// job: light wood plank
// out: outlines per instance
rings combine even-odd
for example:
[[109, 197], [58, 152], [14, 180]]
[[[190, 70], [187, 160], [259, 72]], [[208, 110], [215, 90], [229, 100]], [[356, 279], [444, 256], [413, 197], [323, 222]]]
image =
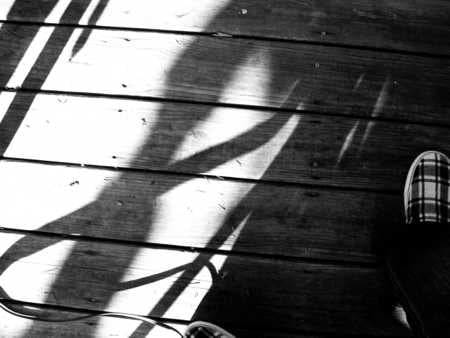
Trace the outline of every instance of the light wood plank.
[[0, 114], [5, 116], [0, 125], [0, 152], [10, 157], [134, 168], [163, 170], [244, 178], [363, 188], [396, 190], [400, 192], [409, 166], [417, 154], [427, 149], [438, 149], [450, 153], [450, 134], [446, 128], [348, 118], [214, 107], [200, 105], [164, 103], [57, 95], [36, 95], [24, 93], [3, 92]]
[[[351, 268], [232, 256], [200, 254], [159, 249], [147, 249], [128, 246], [79, 241], [57, 241], [49, 237], [21, 236], [3, 233], [0, 237], [2, 250], [7, 251], [1, 256], [2, 270], [0, 281], [3, 289], [10, 297], [20, 300], [90, 309], [127, 312], [187, 320], [198, 318], [215, 322], [225, 327], [231, 326], [274, 330], [328, 332], [346, 334], [398, 334], [405, 331], [393, 320], [388, 307], [387, 285], [380, 272], [371, 269]], [[32, 279], [34, 283], [23, 283], [23, 276]]]
[[[129, 319], [105, 317], [100, 320], [98, 318], [81, 320], [81, 321], [65, 323], [53, 323], [34, 321], [20, 318], [12, 315], [0, 309], [0, 327], [2, 336], [10, 338], [22, 338], [26, 337], [41, 338], [55, 338], [59, 337], [66, 338], [89, 338], [93, 337], [104, 338], [128, 338], [130, 334], [136, 331], [135, 337], [160, 338], [180, 338], [177, 335], [165, 329], [161, 329], [157, 327], [153, 328], [150, 324], [142, 325], [140, 321]], [[37, 306], [33, 307], [33, 309], [25, 308], [19, 305], [14, 305], [13, 309], [18, 312], [36, 315], [40, 317], [63, 318], [73, 318], [90, 314], [82, 311], [73, 312], [69, 311], [53, 310]], [[184, 333], [186, 325], [178, 324], [169, 324]]]
[[[32, 0], [15, 1], [11, 0], [0, 0], [0, 20], [18, 20], [32, 22], [83, 24], [151, 29], [175, 30], [212, 33], [217, 32], [245, 35], [353, 45], [442, 54], [449, 55], [450, 30], [448, 23], [450, 8], [446, 0], [400, 0], [385, 2], [376, 2], [368, 0], [334, 1], [300, 1], [280, 0], [275, 2], [268, 0], [259, 1], [243, 0], [155, 0], [150, 3], [145, 0], [124, 1], [118, 0], [109, 0], [93, 1], [90, 6], [88, 1], [80, 0], [72, 1], [72, 5], [65, 10], [51, 10], [56, 1], [48, 1], [44, 7]], [[81, 43], [87, 38], [86, 34]]]
[[35, 164], [9, 162], [1, 161], [0, 166], [0, 203], [3, 207], [0, 216], [0, 226], [13, 229], [34, 230], [62, 234], [76, 234], [113, 239], [225, 250], [277, 255], [365, 262], [372, 262], [384, 247], [387, 225], [394, 224], [402, 219], [400, 198], [386, 194], [291, 186], [282, 186], [264, 183], [258, 184], [226, 180], [186, 177], [179, 175], [150, 174]]
[[123, 31], [93, 30], [83, 49], [76, 49], [77, 38], [84, 33], [82, 29], [25, 26], [4, 24], [0, 36], [0, 48], [4, 50], [0, 72], [0, 85], [36, 89], [90, 92], [201, 101], [276, 107], [332, 113], [413, 120], [450, 125], [448, 116], [450, 103], [450, 60], [319, 46], [234, 39]]

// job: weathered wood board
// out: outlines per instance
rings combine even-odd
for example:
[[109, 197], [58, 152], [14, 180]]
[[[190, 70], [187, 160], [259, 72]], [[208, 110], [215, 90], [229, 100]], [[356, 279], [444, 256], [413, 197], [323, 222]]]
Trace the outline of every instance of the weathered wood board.
[[448, 128], [350, 118], [217, 107], [193, 104], [181, 104], [59, 95], [1, 92], [0, 97], [0, 117], [5, 116], [0, 123], [0, 151], [8, 157], [131, 168], [136, 168], [253, 179], [373, 189], [399, 190], [399, 197], [409, 165], [416, 155], [426, 149], [438, 149], [448, 153], [450, 149], [450, 134]]
[[[129, 337], [134, 331], [137, 337], [156, 338], [180, 338], [176, 334], [163, 328], [153, 327], [150, 324], [141, 326], [141, 322], [136, 320], [110, 317], [86, 319], [77, 322], [61, 323], [54, 323], [42, 322], [19, 318], [1, 310], [0, 311], [0, 328], [1, 336], [6, 338], [23, 338], [25, 333], [27, 337], [40, 337], [83, 338], [89, 337], [108, 338], [122, 338]], [[41, 317], [61, 318], [73, 318], [90, 314], [82, 311], [72, 311], [52, 310], [38, 306], [32, 311], [19, 305], [14, 305], [13, 308], [17, 312], [37, 315]], [[180, 324], [170, 324], [180, 331], [184, 332], [186, 325]]]
[[[390, 289], [378, 264], [391, 230], [402, 220], [401, 191], [406, 171], [417, 153], [431, 148], [450, 153], [450, 45], [449, 6], [445, 0], [342, 1], [158, 0], [48, 0], [0, 0], [0, 265], [0, 296], [9, 296], [27, 302], [53, 306], [61, 315], [69, 308], [83, 312], [104, 310], [156, 316], [176, 323], [180, 329], [191, 319], [209, 320], [225, 327], [240, 337], [317, 338], [332, 337], [391, 337], [410, 334], [392, 318]], [[45, 324], [14, 318], [0, 310], [0, 337], [172, 337], [133, 320], [115, 319], [88, 320], [67, 325]]]
[[100, 30], [93, 30], [83, 49], [77, 50], [77, 40], [84, 30], [67, 27], [46, 27], [5, 24], [0, 29], [0, 48], [3, 54], [0, 72], [0, 86], [19, 87], [34, 89], [101, 93], [106, 94], [179, 99], [203, 102], [261, 106], [302, 110], [312, 110], [316, 112], [401, 119], [449, 125], [450, 87], [450, 60], [343, 48], [276, 42], [145, 32]]
[[277, 185], [266, 183], [251, 183], [228, 180], [147, 173], [127, 172], [0, 161], [0, 203], [3, 207], [0, 216], [0, 227], [63, 234], [75, 234], [120, 240], [129, 240], [141, 243], [153, 243], [284, 256], [366, 262], [372, 262], [385, 244], [386, 230], [402, 219], [400, 198], [387, 194], [307, 187]]
[[314, 1], [268, 0], [257, 1], [245, 0], [153, 0], [150, 7], [147, 0], [124, 1], [120, 0], [105, 0], [88, 2], [84, 0], [66, 1], [47, 1], [45, 6], [33, 0], [16, 1], [10, 0], [0, 0], [0, 20], [19, 20], [17, 21], [94, 25], [143, 29], [155, 29], [211, 33], [221, 32], [229, 34], [262, 37], [289, 39], [295, 40], [401, 50], [449, 55], [450, 29], [448, 23], [450, 12], [446, 0], [420, 0], [372, 1], [368, 0], [330, 1], [312, 0]]
[[[47, 323], [18, 318], [0, 310], [0, 328], [2, 336], [10, 338], [22, 338], [25, 332], [31, 337], [85, 338], [87, 337], [110, 338], [128, 338], [132, 333], [134, 337], [157, 338], [180, 338], [177, 334], [172, 331], [157, 327], [153, 327], [149, 324], [141, 325], [139, 321], [131, 319], [104, 317], [100, 320], [97, 318], [81, 320], [77, 322], [61, 323]], [[269, 329], [262, 331], [256, 329], [245, 329], [237, 327], [228, 327], [226, 328], [239, 338], [251, 337], [268, 338], [324, 338], [328, 336], [284, 332], [276, 331]], [[92, 313], [80, 311], [70, 311], [58, 309], [51, 309], [37, 305], [33, 305], [36, 310], [31, 314], [42, 316], [50, 316], [54, 318], [73, 318], [79, 316], [87, 315]], [[187, 324], [174, 323], [163, 321], [165, 323], [175, 328], [182, 333], [186, 330]], [[24, 308], [19, 304], [14, 306], [15, 311], [23, 312]]]
[[[232, 326], [262, 330], [269, 328], [281, 331], [293, 329], [316, 332], [336, 332], [351, 334], [378, 334], [382, 335], [405, 332], [395, 321], [389, 309], [390, 298], [386, 282], [378, 270], [247, 257], [156, 249], [88, 241], [61, 240], [51, 237], [2, 233], [0, 237], [2, 253], [0, 283], [7, 295], [18, 300], [96, 310], [116, 311], [185, 320], [202, 318], [227, 327]], [[24, 283], [23, 276], [34, 282]]]

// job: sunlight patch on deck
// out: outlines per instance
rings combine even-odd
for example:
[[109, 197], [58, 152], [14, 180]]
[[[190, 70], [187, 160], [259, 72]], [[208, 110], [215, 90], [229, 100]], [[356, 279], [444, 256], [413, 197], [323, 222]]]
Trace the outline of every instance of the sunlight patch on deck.
[[[224, 144], [228, 141], [232, 141], [233, 139], [250, 131], [262, 123], [273, 117], [275, 113], [267, 113], [263, 112], [246, 110], [234, 112], [233, 116], [230, 116], [229, 109], [225, 108], [215, 108], [210, 113], [208, 119], [199, 123], [191, 130], [187, 134], [182, 144], [180, 145], [171, 159], [171, 164], [181, 161], [201, 152], [220, 144]], [[266, 51], [260, 50], [248, 56], [245, 62], [237, 67], [234, 71], [233, 76], [222, 93], [219, 101], [224, 102], [230, 101], [238, 93], [246, 92], [250, 96], [253, 103], [259, 105], [266, 105], [265, 99], [269, 92], [271, 76], [270, 69], [270, 56]], [[251, 93], [249, 88], [253, 88]], [[243, 84], [245, 88], [241, 87]]]
[[[220, 175], [230, 171], [229, 167], [235, 168], [238, 166], [245, 172], [244, 177], [252, 177], [256, 179], [261, 178], [282, 150], [300, 124], [301, 116], [294, 113], [273, 136], [269, 138], [259, 147], [245, 154], [243, 154], [226, 162], [210, 171], [211, 174]], [[248, 164], [245, 166], [240, 166], [239, 163], [243, 163]]]
[[[97, 199], [105, 184], [105, 175], [100, 171], [78, 168], [67, 168], [0, 161], [0, 202], [2, 209], [0, 216], [0, 226], [8, 228], [17, 228], [25, 230], [36, 230], [93, 202]], [[118, 174], [109, 172], [110, 180], [114, 179]]]
[[[206, 237], [201, 238], [201, 242], [208, 243], [221, 228], [226, 218], [242, 201], [255, 185], [241, 182], [223, 182], [220, 176], [216, 178], [195, 178], [179, 185], [159, 196], [154, 206], [155, 214], [152, 225], [152, 230], [147, 239], [151, 242], [162, 242], [169, 237], [182, 238], [195, 226], [196, 232]], [[292, 115], [275, 134], [259, 147], [247, 153], [231, 159], [206, 173], [211, 176], [219, 175], [223, 172], [237, 171], [245, 177], [252, 177], [261, 178], [283, 148], [300, 122], [300, 115]]]
[[[109, 26], [119, 23], [123, 27], [148, 27], [150, 22], [153, 27], [167, 26], [171, 24], [177, 24], [188, 29], [192, 27], [199, 29], [205, 28], [208, 24], [229, 2], [228, 0], [185, 0], [181, 1], [177, 0], [135, 0], [131, 1], [115, 0], [109, 0], [104, 11], [95, 24]], [[53, 14], [43, 18], [43, 22], [50, 23], [58, 23], [64, 8], [70, 0], [59, 0], [57, 6], [62, 7]], [[15, 0], [0, 0], [0, 20], [6, 20]], [[88, 19], [100, 0], [92, 0], [88, 8], [85, 13], [84, 19], [79, 22], [86, 25]]]
[[[126, 166], [132, 162], [135, 155], [139, 154], [141, 147], [149, 137], [156, 121], [155, 116], [159, 110], [160, 104], [137, 101], [132, 102], [117, 100], [113, 102], [100, 99], [87, 99], [83, 97], [63, 95], [41, 95], [35, 97], [31, 106], [5, 153], [8, 157], [54, 160], [83, 164], [95, 164], [102, 163], [117, 167]], [[0, 95], [0, 100], [7, 102], [13, 99], [15, 93], [4, 92]]]
[[[46, 45], [55, 28], [52, 27], [41, 27], [28, 48], [25, 54], [15, 69], [6, 86], [9, 87], [19, 87], [21, 86], [35, 64], [40, 54]], [[72, 0], [59, 0], [48, 16], [51, 21], [58, 22]]]
[[[6, 258], [2, 263], [2, 272], [0, 276], [0, 285], [11, 298], [18, 300], [31, 301], [37, 303], [45, 303], [46, 300], [51, 299], [54, 304], [65, 305], [60, 303], [53, 287], [53, 284], [76, 242], [63, 240], [45, 247], [44, 249], [37, 251], [19, 244], [20, 248], [16, 248], [17, 253], [12, 247], [27, 236], [8, 234], [3, 233], [0, 237], [0, 256], [3, 256], [7, 251], [9, 259], [13, 261], [7, 263]], [[30, 250], [31, 254], [17, 259], [14, 254], [26, 252]], [[5, 269], [3, 265], [10, 264]]]

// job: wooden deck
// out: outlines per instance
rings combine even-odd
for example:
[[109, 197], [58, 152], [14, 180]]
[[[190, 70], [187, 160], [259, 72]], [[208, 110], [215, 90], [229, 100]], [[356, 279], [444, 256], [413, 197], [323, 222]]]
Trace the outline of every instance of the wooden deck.
[[[0, 0], [0, 296], [13, 298], [20, 311], [28, 304], [40, 315], [67, 316], [110, 310], [150, 316], [182, 328], [193, 319], [212, 321], [241, 337], [401, 337], [411, 335], [393, 316], [390, 289], [382, 270], [381, 259], [396, 222], [402, 219], [401, 191], [405, 174], [414, 157], [426, 148], [450, 152], [450, 5], [447, 0], [344, 1], [242, 0]], [[51, 324], [19, 319], [0, 311], [0, 337], [173, 337], [172, 333], [125, 319], [92, 319], [70, 324]]]

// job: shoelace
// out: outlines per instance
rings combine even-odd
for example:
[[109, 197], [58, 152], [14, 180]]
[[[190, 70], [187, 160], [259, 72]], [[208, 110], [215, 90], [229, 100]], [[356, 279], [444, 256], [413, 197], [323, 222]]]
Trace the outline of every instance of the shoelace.
[[15, 300], [11, 299], [0, 298], [0, 308], [9, 313], [15, 316], [27, 319], [30, 319], [43, 322], [49, 322], [58, 323], [71, 322], [98, 317], [112, 317], [121, 318], [134, 319], [149, 323], [153, 325], [162, 327], [175, 333], [182, 338], [184, 338], [183, 334], [173, 327], [164, 323], [158, 321], [144, 316], [130, 314], [117, 312], [102, 312], [94, 314], [84, 315], [70, 318], [66, 319], [56, 319], [44, 318], [32, 315], [22, 313], [18, 312], [7, 305], [7, 303]]

